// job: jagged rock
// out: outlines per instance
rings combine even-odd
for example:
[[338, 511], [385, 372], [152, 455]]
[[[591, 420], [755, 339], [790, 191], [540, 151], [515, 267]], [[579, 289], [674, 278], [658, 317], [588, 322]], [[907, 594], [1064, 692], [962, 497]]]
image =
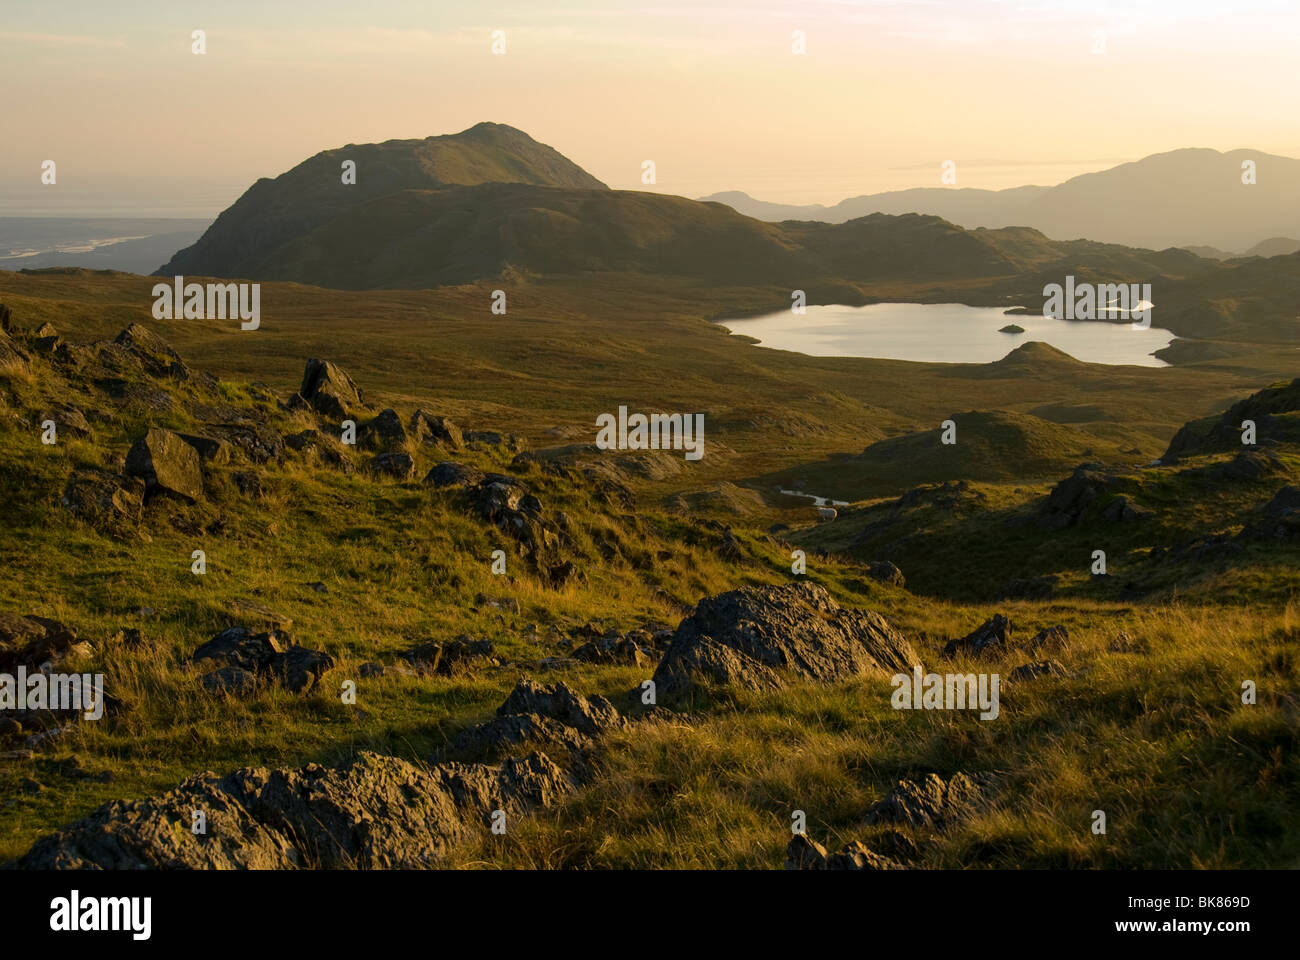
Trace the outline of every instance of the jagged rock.
[[805, 582], [775, 587], [747, 587], [702, 600], [692, 616], [682, 621], [654, 675], [659, 693], [684, 691], [698, 681], [766, 690], [785, 683], [781, 670], [791, 677], [833, 684], [866, 673], [893, 673], [907, 670], [920, 661], [910, 644], [886, 619], [871, 611], [842, 609], [820, 585]]
[[1264, 508], [1265, 515], [1271, 519], [1288, 519], [1300, 514], [1300, 487], [1293, 485], [1286, 485], [1281, 488]]
[[182, 440], [195, 449], [202, 461], [217, 464], [224, 464], [229, 463], [231, 455], [230, 445], [223, 440], [203, 436], [187, 434], [178, 434]]
[[562, 682], [550, 685], [540, 684], [530, 678], [521, 679], [506, 700], [497, 710], [497, 716], [536, 714], [549, 717], [590, 736], [598, 736], [624, 726], [625, 722], [611, 702], [603, 696], [582, 697]]
[[1004, 599], [1046, 600], [1051, 598], [1059, 581], [1059, 576], [1055, 574], [1048, 574], [1042, 576], [1030, 578], [1013, 578], [1008, 581], [1001, 592]]
[[144, 479], [148, 496], [168, 495], [194, 502], [204, 499], [203, 480], [198, 452], [177, 434], [166, 429], [152, 428], [144, 436], [135, 442], [126, 458], [125, 469], [127, 474]]
[[519, 502], [526, 490], [521, 485], [509, 478], [501, 478], [484, 482], [477, 491], [477, 505], [484, 518], [495, 521], [517, 512]]
[[998, 783], [993, 775], [983, 773], [972, 776], [958, 772], [947, 781], [932, 772], [919, 780], [901, 780], [888, 795], [871, 807], [866, 818], [867, 824], [889, 823], [943, 829], [976, 812], [986, 801], [988, 791]]
[[[401, 759], [364, 752], [336, 769], [313, 764], [296, 769], [245, 768], [220, 777], [208, 772], [189, 778], [167, 794], [140, 801], [113, 801], [60, 831], [40, 839], [16, 864], [23, 869], [281, 869], [291, 868], [426, 869], [445, 865], [456, 846], [486, 832], [493, 809], [519, 816], [530, 807], [552, 803], [571, 787], [562, 770], [541, 753], [507, 761], [498, 768], [474, 764], [442, 764], [425, 770]], [[195, 836], [191, 829], [194, 809], [207, 812], [207, 834]]]
[[358, 447], [379, 451], [395, 451], [403, 449], [408, 445], [409, 437], [396, 412], [391, 409], [385, 409], [373, 419], [359, 426], [356, 438]]
[[1069, 637], [1067, 628], [1062, 625], [1055, 625], [1041, 630], [1030, 639], [1026, 645], [1026, 649], [1031, 650], [1044, 649], [1059, 649], [1068, 643]]
[[39, 415], [39, 421], [43, 424], [47, 421], [53, 421], [56, 427], [57, 436], [69, 435], [83, 437], [88, 437], [92, 435], [92, 430], [84, 415], [74, 407], [62, 407], [57, 409], [42, 411]]
[[189, 370], [177, 352], [161, 338], [138, 323], [134, 323], [118, 334], [113, 343], [125, 349], [140, 365], [146, 372], [153, 376], [165, 376], [178, 380], [187, 380], [190, 376]]
[[429, 414], [418, 408], [410, 418], [410, 433], [416, 442], [441, 444], [451, 449], [458, 449], [464, 444], [464, 437], [459, 427], [447, 418]]
[[350, 377], [330, 361], [308, 359], [299, 394], [307, 404], [320, 413], [337, 421], [351, 418], [353, 409], [362, 407], [362, 393]]
[[1008, 677], [1008, 681], [1015, 682], [1031, 680], [1041, 676], [1052, 676], [1063, 677], [1067, 675], [1065, 668], [1055, 660], [1045, 659], [1022, 665], [1012, 670]]
[[945, 659], [953, 657], [959, 653], [963, 653], [969, 656], [979, 657], [988, 654], [999, 654], [1005, 652], [1009, 644], [1009, 622], [1005, 616], [998, 614], [965, 637], [950, 640], [944, 648], [941, 655]]
[[254, 634], [247, 627], [237, 626], [227, 628], [199, 647], [191, 656], [191, 661], [197, 663], [207, 660], [217, 660], [257, 673], [265, 671], [275, 656], [284, 652], [290, 647], [288, 635], [276, 630]]
[[7, 333], [0, 333], [0, 374], [25, 376], [30, 373], [30, 356], [10, 338]]
[[850, 841], [837, 853], [829, 855], [824, 847], [799, 833], [793, 837], [787, 847], [785, 866], [787, 870], [892, 870], [903, 869], [902, 865], [869, 849], [859, 841]]
[[1258, 480], [1287, 469], [1277, 455], [1271, 452], [1250, 450], [1238, 452], [1231, 461], [1218, 465], [1213, 471], [1218, 478], [1229, 481], [1240, 480]]
[[802, 834], [795, 834], [787, 846], [787, 855], [785, 867], [788, 870], [803, 870], [824, 869], [827, 852], [823, 846]]
[[482, 483], [485, 474], [481, 471], [455, 462], [447, 461], [435, 466], [424, 478], [423, 483], [438, 488], [457, 486], [472, 487]]
[[878, 582], [903, 588], [906, 584], [905, 578], [901, 570], [893, 562], [883, 561], [872, 561], [868, 564], [867, 575]]
[[451, 746], [452, 756], [489, 757], [524, 745], [566, 750], [577, 763], [577, 769], [586, 771], [586, 755], [596, 738], [625, 726], [626, 722], [608, 700], [600, 696], [582, 697], [565, 684], [544, 685], [525, 677], [520, 680], [512, 692], [497, 710], [495, 718], [461, 732]]
[[413, 479], [415, 472], [415, 464], [413, 458], [407, 453], [390, 452], [378, 454], [370, 464], [371, 472], [378, 475], [389, 476], [404, 482]]
[[139, 478], [111, 474], [106, 471], [80, 468], [73, 471], [62, 494], [61, 502], [64, 507], [97, 530], [119, 537], [134, 533], [140, 524], [146, 487], [145, 482]]

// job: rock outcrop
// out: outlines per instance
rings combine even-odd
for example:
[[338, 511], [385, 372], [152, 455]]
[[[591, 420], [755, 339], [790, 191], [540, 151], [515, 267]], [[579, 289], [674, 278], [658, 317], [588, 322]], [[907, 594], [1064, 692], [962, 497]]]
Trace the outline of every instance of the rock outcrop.
[[[424, 769], [399, 758], [364, 752], [337, 769], [313, 764], [297, 769], [245, 768], [223, 776], [205, 773], [189, 778], [167, 794], [144, 800], [110, 802], [84, 818], [38, 841], [15, 865], [25, 869], [277, 869], [300, 868], [415, 869], [443, 866], [455, 846], [488, 831], [494, 809], [517, 815], [533, 806], [550, 804], [569, 787], [563, 772], [543, 754], [508, 760], [499, 767], [450, 763]], [[206, 833], [193, 833], [195, 810], [205, 814]]]

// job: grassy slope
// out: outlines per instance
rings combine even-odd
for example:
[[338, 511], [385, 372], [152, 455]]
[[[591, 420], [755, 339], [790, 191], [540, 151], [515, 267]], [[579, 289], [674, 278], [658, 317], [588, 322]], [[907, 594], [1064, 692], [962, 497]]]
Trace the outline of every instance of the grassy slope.
[[[548, 426], [586, 426], [619, 403], [710, 411], [733, 455], [666, 481], [643, 483], [637, 524], [596, 505], [582, 484], [544, 481], [538, 495], [618, 541], [623, 560], [601, 560], [588, 533], [587, 584], [552, 593], [521, 573], [510, 587], [486, 573], [495, 533], [470, 515], [461, 495], [337, 475], [298, 463], [263, 470], [267, 500], [242, 501], [215, 470], [213, 494], [228, 531], [209, 547], [209, 575], [190, 575], [191, 519], [151, 507], [148, 543], [117, 543], [71, 521], [56, 502], [69, 469], [123, 453], [138, 423], [96, 425], [96, 440], [42, 448], [32, 430], [4, 421], [8, 609], [64, 618], [96, 642], [137, 621], [132, 612], [149, 605], [144, 651], [104, 650], [103, 665], [133, 710], [123, 722], [89, 726], [26, 769], [4, 770], [1, 859], [24, 850], [36, 836], [110, 798], [159, 792], [199, 769], [337, 760], [362, 747], [422, 758], [462, 726], [488, 715], [532, 660], [564, 652], [546, 626], [568, 629], [593, 617], [618, 626], [676, 618], [667, 600], [681, 604], [741, 584], [789, 579], [789, 548], [742, 530], [750, 562], [738, 567], [717, 557], [711, 536], [657, 509], [659, 494], [762, 474], [862, 446], [882, 433], [927, 429], [955, 409], [1028, 409], [1052, 402], [1133, 410], [1162, 443], [1184, 419], [1210, 413], [1260, 385], [1257, 370], [1093, 368], [1047, 377], [920, 364], [808, 358], [750, 347], [692, 318], [737, 308], [744, 298], [720, 290], [669, 299], [626, 279], [576, 295], [552, 284], [522, 285], [506, 319], [488, 315], [486, 289], [362, 295], [266, 284], [264, 329], [252, 335], [195, 322], [152, 322], [145, 278], [3, 274], [0, 291], [26, 326], [48, 318], [73, 340], [109, 335], [136, 319], [165, 334], [190, 362], [236, 380], [263, 380], [282, 395], [295, 388], [307, 355], [339, 359], [374, 399], [409, 410], [416, 399], [473, 427], [505, 428], [545, 444]], [[1014, 782], [995, 809], [924, 848], [927, 865], [1207, 866], [1295, 864], [1300, 849], [1294, 816], [1297, 799], [1295, 613], [1284, 596], [1295, 578], [1281, 567], [1258, 605], [1203, 604], [1218, 582], [1251, 597], [1255, 584], [1210, 572], [1196, 602], [1144, 607], [1078, 591], [1053, 602], [966, 605], [975, 583], [944, 583], [941, 570], [998, 570], [998, 519], [983, 512], [934, 527], [927, 564], [904, 566], [918, 595], [869, 583], [855, 557], [810, 557], [809, 574], [845, 601], [892, 616], [931, 664], [941, 644], [1003, 609], [1021, 638], [1058, 621], [1070, 627], [1073, 647], [1057, 657], [1079, 675], [1004, 691], [1003, 722], [890, 710], [884, 680], [707, 703], [611, 742], [600, 779], [567, 802], [462, 855], [467, 866], [778, 866], [791, 811], [805, 809], [817, 840], [869, 838], [861, 815], [900, 775], [998, 769]], [[201, 694], [182, 658], [227, 622], [225, 601], [251, 598], [293, 616], [295, 638], [340, 657], [322, 692], [299, 700], [270, 691], [247, 703], [216, 702]], [[359, 711], [341, 705], [332, 691], [366, 659], [388, 660], [422, 638], [490, 636], [513, 665], [458, 680], [388, 678], [360, 683]], [[622, 698], [645, 671], [584, 666], [556, 673], [584, 690]], [[23, 409], [52, 400], [94, 406], [38, 366], [35, 379], [15, 385]], [[773, 445], [771, 423], [745, 428], [746, 419], [776, 408], [822, 426]], [[54, 765], [72, 751], [115, 782], [63, 780]], [[300, 428], [237, 382], [223, 388], [230, 403], [262, 407], [283, 432]], [[1015, 511], [1046, 488], [990, 487], [992, 507]], [[519, 616], [473, 606], [478, 592], [519, 597]], [[1033, 570], [1071, 554], [1061, 541], [1039, 536]], [[1140, 639], [1139, 652], [1113, 656], [1106, 647], [1120, 628]], [[1236, 694], [1243, 678], [1259, 682], [1260, 706], [1242, 708]], [[1098, 807], [1111, 813], [1111, 835], [1092, 837], [1088, 817]], [[50, 788], [28, 797], [17, 786], [29, 774]], [[485, 468], [504, 459], [482, 451], [465, 458]], [[1015, 653], [997, 667], [1004, 673], [1027, 656]]]

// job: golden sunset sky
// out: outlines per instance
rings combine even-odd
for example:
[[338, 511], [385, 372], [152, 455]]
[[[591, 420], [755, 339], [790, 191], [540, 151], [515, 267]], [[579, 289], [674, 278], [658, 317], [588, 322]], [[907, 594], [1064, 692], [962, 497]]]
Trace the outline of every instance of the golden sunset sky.
[[[1300, 157], [1300, 4], [1292, 0], [1138, 0], [1126, 3], [825, 0], [801, 3], [657, 0], [597, 3], [579, 0], [504, 3], [358, 2], [9, 2], [0, 21], [0, 69], [6, 92], [0, 154], [0, 206], [29, 215], [42, 160], [56, 159], [62, 196], [96, 200], [147, 192], [216, 214], [259, 176], [275, 176], [319, 150], [347, 144], [457, 132], [485, 119], [510, 124], [554, 147], [611, 186], [696, 196], [736, 189], [770, 201], [830, 204], [852, 195], [940, 183], [940, 164], [955, 161], [959, 186], [996, 188], [1060, 182], [1070, 176], [1179, 147], [1245, 148]], [[643, 188], [639, 169], [646, 158], [655, 160], [659, 182]], [[191, 54], [191, 31], [206, 30], [207, 55]], [[506, 54], [491, 53], [492, 30], [505, 30]], [[795, 30], [805, 31], [807, 54], [791, 52]]]

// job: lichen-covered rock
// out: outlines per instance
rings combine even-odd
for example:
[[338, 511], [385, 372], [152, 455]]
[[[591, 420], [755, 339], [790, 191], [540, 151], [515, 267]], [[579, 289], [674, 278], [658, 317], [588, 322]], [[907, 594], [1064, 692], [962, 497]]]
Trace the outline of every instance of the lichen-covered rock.
[[299, 394], [310, 406], [318, 412], [337, 421], [352, 418], [354, 410], [362, 407], [362, 393], [350, 377], [332, 362], [318, 359], [308, 359]]
[[146, 485], [140, 478], [112, 474], [106, 471], [87, 468], [74, 469], [61, 496], [61, 504], [72, 513], [99, 531], [118, 537], [125, 537], [137, 532], [141, 521]]
[[[281, 869], [300, 868], [418, 869], [444, 866], [457, 845], [487, 832], [494, 809], [520, 816], [531, 807], [553, 803], [570, 786], [563, 772], [542, 753], [505, 761], [500, 767], [452, 763], [423, 769], [399, 758], [364, 752], [336, 769], [313, 764], [297, 769], [245, 768], [220, 777], [208, 772], [190, 778], [168, 793], [144, 800], [108, 802], [83, 819], [39, 840], [15, 865], [25, 869]], [[196, 834], [192, 829], [194, 811], [205, 813], [206, 833]]]
[[410, 433], [416, 442], [438, 444], [453, 450], [460, 448], [464, 442], [463, 434], [459, 427], [448, 418], [429, 414], [421, 409], [414, 412], [410, 421]]
[[203, 500], [204, 495], [202, 471], [198, 453], [175, 432], [158, 428], [152, 428], [133, 445], [126, 458], [125, 469], [127, 474], [144, 480], [148, 494], [172, 496], [195, 502]]
[[379, 451], [394, 451], [403, 449], [408, 445], [409, 437], [396, 412], [391, 409], [385, 409], [373, 419], [359, 426], [356, 437], [358, 447]]
[[747, 587], [702, 600], [693, 615], [682, 621], [654, 675], [659, 694], [681, 692], [699, 681], [758, 689], [775, 688], [794, 678], [831, 684], [869, 673], [894, 674], [921, 661], [905, 638], [886, 619], [871, 611], [842, 609], [822, 586], [805, 582], [776, 587]]
[[868, 824], [889, 823], [943, 829], [973, 814], [986, 803], [988, 793], [998, 782], [995, 776], [985, 773], [973, 775], [958, 773], [946, 780], [931, 772], [919, 780], [901, 780], [888, 795], [869, 810], [866, 819]]
[[451, 461], [446, 461], [435, 466], [425, 477], [422, 482], [426, 485], [436, 489], [455, 486], [472, 487], [477, 485], [483, 481], [485, 475], [482, 471]]

